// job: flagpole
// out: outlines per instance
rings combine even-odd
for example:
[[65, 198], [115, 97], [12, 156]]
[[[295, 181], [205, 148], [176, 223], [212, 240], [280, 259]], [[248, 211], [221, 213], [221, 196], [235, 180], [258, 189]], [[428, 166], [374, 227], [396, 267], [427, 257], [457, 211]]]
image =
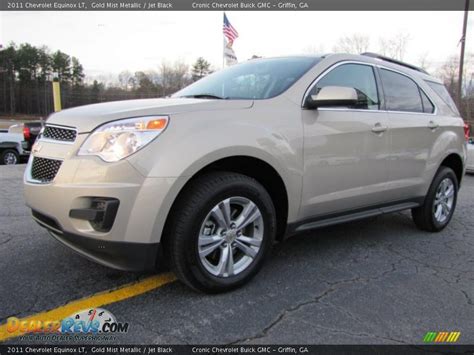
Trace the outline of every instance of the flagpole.
[[[223, 40], [222, 57], [222, 69], [224, 69], [225, 65], [225, 44], [226, 46], [225, 40], [225, 36], [223, 32]], [[223, 19], [225, 15], [225, 12], [223, 12]]]
[[237, 31], [230, 23], [224, 11], [223, 16], [223, 61], [222, 66], [224, 69], [226, 65], [230, 66], [238, 62], [234, 51], [232, 47], [235, 39], [239, 36]]
[[222, 56], [222, 68], [226, 67], [225, 66], [225, 47], [226, 43], [225, 42], [225, 37], [223, 34], [223, 41]]

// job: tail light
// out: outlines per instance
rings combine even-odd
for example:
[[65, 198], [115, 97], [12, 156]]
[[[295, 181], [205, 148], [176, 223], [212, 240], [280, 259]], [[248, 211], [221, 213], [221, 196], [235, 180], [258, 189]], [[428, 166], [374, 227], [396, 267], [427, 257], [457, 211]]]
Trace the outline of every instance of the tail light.
[[469, 141], [470, 135], [470, 129], [468, 124], [466, 123], [464, 123], [464, 128], [465, 140], [468, 141]]
[[24, 139], [28, 141], [30, 140], [31, 136], [30, 128], [28, 127], [23, 127], [23, 131]]

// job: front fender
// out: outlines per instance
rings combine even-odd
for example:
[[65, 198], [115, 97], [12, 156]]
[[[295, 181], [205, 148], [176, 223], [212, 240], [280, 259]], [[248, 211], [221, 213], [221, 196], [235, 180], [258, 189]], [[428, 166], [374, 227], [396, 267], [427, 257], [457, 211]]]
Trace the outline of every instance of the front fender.
[[236, 119], [234, 114], [223, 112], [222, 116], [216, 117], [215, 113], [210, 117], [204, 120], [193, 117], [171, 117], [170, 125], [162, 135], [140, 153], [130, 157], [129, 162], [141, 173], [148, 178], [161, 177], [173, 177], [177, 179], [169, 190], [158, 212], [154, 229], [154, 236], [160, 236], [165, 222], [173, 203], [181, 190], [192, 177], [207, 166], [221, 159], [239, 156], [246, 156], [261, 160], [272, 166], [281, 177], [287, 190], [289, 204], [288, 221], [296, 219], [300, 203], [303, 164], [302, 159], [302, 134], [298, 124], [285, 118], [281, 123], [287, 126], [276, 131], [268, 127], [280, 127], [276, 124], [254, 116], [246, 109], [244, 117]]

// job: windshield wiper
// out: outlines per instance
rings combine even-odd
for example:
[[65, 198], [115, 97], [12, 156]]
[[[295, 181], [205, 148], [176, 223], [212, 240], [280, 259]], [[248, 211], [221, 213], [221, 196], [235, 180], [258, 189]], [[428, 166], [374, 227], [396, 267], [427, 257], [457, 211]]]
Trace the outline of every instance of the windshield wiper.
[[193, 95], [189, 95], [181, 96], [183, 98], [204, 98], [215, 99], [219, 99], [223, 100], [228, 99], [228, 97], [224, 97], [212, 94], [197, 94]]

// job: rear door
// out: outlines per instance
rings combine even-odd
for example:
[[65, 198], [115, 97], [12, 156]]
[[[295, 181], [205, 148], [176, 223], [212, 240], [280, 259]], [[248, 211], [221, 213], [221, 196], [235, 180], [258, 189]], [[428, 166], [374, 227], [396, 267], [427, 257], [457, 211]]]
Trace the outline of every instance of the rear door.
[[430, 99], [414, 80], [405, 74], [386, 68], [380, 68], [379, 72], [385, 96], [385, 108], [388, 114], [388, 121], [390, 145], [389, 170], [389, 183], [386, 195], [389, 200], [403, 200], [412, 198], [423, 194], [424, 180], [424, 174], [432, 145], [440, 132], [439, 123], [435, 114], [435, 107]]
[[388, 176], [387, 161], [389, 150], [386, 113], [380, 110], [380, 96], [377, 84], [375, 68], [371, 64], [349, 62], [335, 65], [320, 77], [306, 95], [316, 95], [323, 86], [340, 86], [356, 88], [359, 98], [359, 103], [353, 107], [320, 108], [316, 110], [302, 109], [302, 115], [304, 130], [304, 175], [302, 199], [301, 218], [307, 218], [354, 209], [379, 203], [384, 200], [384, 191]]

